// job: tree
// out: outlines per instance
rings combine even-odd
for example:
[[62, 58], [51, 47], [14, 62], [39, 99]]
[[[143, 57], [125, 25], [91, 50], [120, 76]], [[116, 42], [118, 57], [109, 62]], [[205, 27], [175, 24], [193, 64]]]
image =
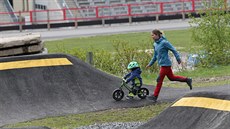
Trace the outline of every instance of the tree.
[[200, 18], [196, 18], [192, 17], [191, 18], [190, 24], [192, 28], [192, 38], [195, 42], [199, 44], [200, 48], [199, 47], [198, 52], [201, 56], [202, 55], [200, 60], [202, 65], [203, 66], [207, 67], [215, 65], [229, 65], [230, 63], [230, 15], [228, 10], [227, 9], [227, 4], [225, 0], [211, 0], [208, 2], [204, 1], [203, 3], [204, 5], [204, 9], [203, 9], [199, 12]]

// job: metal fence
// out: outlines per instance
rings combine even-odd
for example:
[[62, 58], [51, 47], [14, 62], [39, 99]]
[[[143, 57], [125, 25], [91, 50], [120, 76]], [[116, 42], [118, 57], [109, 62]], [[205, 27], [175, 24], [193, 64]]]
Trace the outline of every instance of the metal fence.
[[[0, 12], [0, 18], [3, 20], [0, 20], [0, 26], [19, 25], [25, 25], [44, 24], [73, 22], [95, 20], [102, 19], [115, 19], [123, 17], [130, 17], [153, 16], [157, 17], [163, 15], [182, 14], [184, 19], [184, 14], [191, 12], [196, 12], [204, 8], [202, 0], [175, 0], [172, 2], [144, 2], [136, 4], [137, 3], [131, 4], [118, 4], [102, 6], [84, 7], [72, 8], [68, 8], [64, 7], [60, 9], [37, 10], [28, 11], [20, 12]], [[14, 20], [6, 22], [4, 19], [4, 15], [16, 15], [18, 18], [17, 22]], [[230, 0], [226, 0], [226, 7], [229, 7]], [[59, 4], [61, 3], [59, 0]]]

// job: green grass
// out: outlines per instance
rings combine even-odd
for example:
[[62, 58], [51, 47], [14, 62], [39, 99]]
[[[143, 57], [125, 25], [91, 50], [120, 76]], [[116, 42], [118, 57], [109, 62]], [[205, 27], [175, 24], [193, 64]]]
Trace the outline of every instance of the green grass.
[[[194, 44], [191, 39], [192, 34], [191, 31], [190, 31], [187, 29], [183, 30], [178, 30], [166, 31], [164, 32], [166, 36], [167, 39], [176, 47], [180, 47], [182, 48], [181, 51], [187, 51], [191, 49], [197, 47], [195, 46], [194, 45]], [[177, 49], [180, 50], [180, 49], [181, 48]]]
[[229, 76], [230, 74], [230, 66], [217, 66], [213, 68], [196, 68], [195, 70], [191, 71], [186, 71], [180, 72], [181, 75], [194, 77], [195, 78], [209, 77], [224, 76]]
[[154, 117], [158, 115], [163, 110], [169, 106], [170, 106], [170, 103], [160, 103], [162, 104], [158, 104], [137, 108], [133, 108], [113, 109], [104, 111], [92, 112], [80, 114], [66, 115], [67, 116], [52, 117], [41, 119], [19, 123], [12, 125], [8, 125], [4, 127], [13, 128], [21, 127], [36, 126], [45, 126], [54, 129], [72, 129], [81, 126], [91, 125], [96, 123], [101, 124], [99, 123], [114, 122], [131, 122], [135, 121], [139, 122], [145, 122]]
[[[130, 43], [132, 43], [132, 45], [136, 45], [140, 44], [144, 42], [149, 42], [150, 46], [152, 46], [152, 40], [150, 34], [150, 32], [142, 32], [140, 33], [135, 33], [121, 34], [111, 35], [97, 36], [89, 37], [73, 38], [61, 40], [47, 41], [46, 40], [45, 46], [50, 52], [54, 52], [56, 50], [60, 47], [62, 48], [60, 49], [69, 49], [78, 48], [87, 50], [92, 48], [97, 49], [102, 49], [110, 51], [114, 51], [113, 45], [113, 41], [116, 40], [126, 41]], [[191, 32], [188, 30], [175, 30], [173, 31], [165, 31], [166, 36], [171, 42], [176, 47], [182, 47], [182, 50], [186, 50], [190, 49], [192, 45], [191, 38]]]
[[[214, 81], [216, 80], [212, 81], [212, 80], [208, 82], [202, 81], [203, 78], [203, 80], [207, 79], [206, 80], [211, 78], [222, 77], [230, 76], [230, 66], [217, 66], [219, 67], [209, 68], [196, 68], [196, 69], [192, 71], [187, 71], [177, 72], [174, 74], [179, 75], [193, 78], [194, 82], [193, 84], [194, 86], [195, 87], [210, 86], [214, 86], [230, 84], [230, 80], [226, 80]], [[156, 81], [158, 74], [159, 73], [153, 73], [151, 74], [144, 74], [142, 75], [144, 83], [150, 85], [156, 85]], [[176, 87], [184, 87], [187, 85], [179, 82], [170, 82], [167, 78], [164, 80], [165, 84], [164, 84], [165, 86]]]
[[46, 46], [48, 49], [48, 50], [52, 52], [59, 46], [63, 47], [65, 49], [79, 48], [87, 50], [92, 48], [92, 47], [96, 49], [104, 49], [110, 51], [114, 51], [114, 49], [112, 45], [114, 40], [125, 40], [130, 42], [134, 45], [138, 43], [143, 41], [150, 40], [149, 33], [148, 35], [145, 31], [144, 33], [135, 33], [123, 34], [113, 35], [97, 36], [89, 37], [77, 38], [73, 38], [61, 40], [50, 41], [46, 41]]

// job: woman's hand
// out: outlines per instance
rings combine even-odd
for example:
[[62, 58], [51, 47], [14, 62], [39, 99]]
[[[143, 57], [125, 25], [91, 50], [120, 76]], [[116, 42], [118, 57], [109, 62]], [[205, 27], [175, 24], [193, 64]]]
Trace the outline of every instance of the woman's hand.
[[146, 68], [150, 68], [152, 66], [147, 65]]

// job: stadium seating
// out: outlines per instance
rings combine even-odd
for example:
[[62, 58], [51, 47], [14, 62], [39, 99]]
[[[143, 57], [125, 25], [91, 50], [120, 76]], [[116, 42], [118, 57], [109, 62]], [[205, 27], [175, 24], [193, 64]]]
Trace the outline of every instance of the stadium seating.
[[[160, 11], [160, 6], [155, 4], [146, 4], [142, 5], [140, 4], [144, 2], [172, 2], [172, 0], [66, 0], [64, 1], [68, 4], [66, 5], [71, 5], [75, 4], [77, 8], [87, 8], [80, 11], [79, 12], [80, 16], [77, 17], [96, 17], [96, 9], [91, 7], [99, 7], [98, 12], [99, 18], [100, 16], [107, 17], [112, 16], [125, 15], [127, 16], [129, 12], [128, 7], [129, 6], [118, 6], [120, 5], [135, 4], [139, 4], [141, 5], [132, 5], [131, 8], [131, 14], [137, 14], [135, 15], [151, 13], [155, 13]], [[177, 3], [179, 4], [165, 4], [164, 7], [164, 11], [167, 12], [171, 12], [176, 11], [180, 9], [181, 10], [183, 4], [181, 3]], [[192, 2], [188, 3], [185, 2], [184, 4], [186, 9], [191, 9], [192, 7], [191, 3]], [[104, 7], [106, 6], [112, 6], [110, 7]]]
[[[61, 20], [63, 19], [63, 12], [61, 10], [59, 11], [53, 10], [55, 9], [61, 9], [60, 4], [59, 7], [56, 0], [50, 0], [46, 2], [45, 0], [44, 5], [47, 6], [46, 8], [49, 10], [50, 10], [49, 13], [49, 19], [50, 21]], [[48, 16], [46, 15], [48, 15], [47, 11], [46, 11], [42, 9], [36, 8], [37, 11], [36, 12], [32, 12], [34, 13], [33, 20], [38, 23], [40, 21], [46, 21], [48, 20]], [[42, 4], [41, 2], [40, 4]]]
[[81, 11], [74, 9], [76, 8], [80, 8], [80, 7], [75, 0], [66, 0], [62, 1], [64, 0], [59, 0], [59, 4], [62, 5], [62, 8], [66, 8], [70, 10], [67, 11], [67, 18], [75, 18], [82, 17], [81, 12]]
[[[28, 12], [26, 16], [30, 18], [29, 16], [32, 15], [32, 19], [32, 23], [45, 23], [48, 21], [55, 23], [64, 22], [62, 21], [68, 22], [74, 20], [78, 18], [77, 20], [81, 20], [86, 21], [84, 20], [98, 19], [117, 18], [130, 16], [134, 17], [154, 15], [158, 14], [163, 15], [169, 15], [177, 13], [181, 13], [183, 10], [187, 12], [201, 10], [204, 6], [202, 1], [197, 1], [195, 0], [195, 4], [193, 9], [193, 1], [162, 0], [47, 0], [49, 1], [44, 0], [40, 0], [35, 3], [35, 9], [32, 13]], [[0, 16], [1, 20], [0, 24], [9, 23], [16, 23], [19, 21], [18, 18], [19, 13], [14, 14], [8, 12], [13, 12], [12, 8], [8, 0], [0, 0]], [[168, 2], [163, 4], [163, 6], [158, 2]], [[230, 0], [227, 0], [228, 7], [230, 4]], [[39, 4], [45, 7], [46, 8], [40, 8]], [[29, 18], [28, 24], [30, 24], [30, 20]], [[25, 11], [23, 15], [25, 17]], [[178, 1], [175, 3], [173, 2]]]

